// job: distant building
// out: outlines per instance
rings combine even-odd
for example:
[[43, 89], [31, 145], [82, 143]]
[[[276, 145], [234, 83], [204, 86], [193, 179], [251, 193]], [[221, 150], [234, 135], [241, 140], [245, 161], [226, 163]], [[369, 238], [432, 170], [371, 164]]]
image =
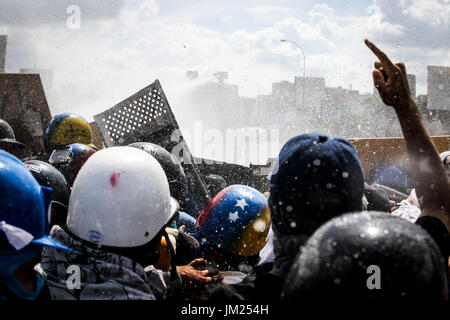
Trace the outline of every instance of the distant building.
[[439, 66], [435, 66], [427, 65], [427, 97], [428, 101], [427, 108], [431, 110], [437, 110], [450, 111], [450, 67]]
[[190, 80], [194, 80], [198, 78], [199, 76], [199, 72], [196, 70], [188, 70], [186, 73], [186, 77], [190, 79]]
[[267, 94], [269, 95], [257, 95], [256, 98], [256, 120], [255, 118], [256, 125], [264, 126], [268, 127], [272, 124], [273, 124], [272, 118], [274, 113], [274, 100], [272, 94]]
[[[258, 95], [254, 98], [240, 97], [238, 87], [224, 83], [228, 76], [227, 72], [215, 72], [216, 80], [199, 85], [191, 96], [196, 98], [194, 104], [199, 112], [199, 116], [206, 127], [211, 126], [221, 129], [249, 127], [253, 126], [279, 130], [280, 143], [284, 143], [288, 139], [301, 132], [316, 131], [349, 138], [354, 137], [384, 137], [401, 135], [401, 130], [392, 108], [385, 108], [375, 87], [373, 93], [361, 93], [357, 90], [352, 90], [352, 84], [347, 88], [326, 86], [324, 77], [306, 77], [296, 76], [293, 82], [287, 81], [273, 82], [270, 94]], [[450, 67], [428, 66], [428, 96], [422, 96], [416, 97], [416, 75], [407, 73], [407, 77], [411, 92], [418, 102], [422, 113], [427, 116], [427, 121], [434, 122], [429, 127], [432, 132], [443, 133], [450, 120]]]
[[301, 110], [301, 112], [305, 112], [309, 115], [320, 112], [321, 106], [321, 102], [325, 97], [325, 78], [321, 77], [307, 77], [305, 78], [296, 76], [294, 80], [295, 88], [296, 104], [297, 108]]
[[0, 35], [0, 73], [4, 73], [5, 72], [6, 58], [7, 37], [7, 36], [8, 35]]
[[239, 94], [239, 89], [237, 85], [230, 85], [219, 81], [220, 82], [207, 82], [199, 85], [191, 92], [190, 97], [191, 113], [196, 116], [194, 120], [203, 120], [205, 128], [209, 128], [214, 127], [220, 129], [225, 129], [231, 126], [233, 127], [238, 125], [242, 120], [242, 111]]
[[411, 92], [414, 97], [416, 97], [416, 76], [413, 74], [407, 74], [407, 78]]
[[220, 84], [223, 84], [226, 79], [228, 79], [228, 72], [226, 72], [218, 71], [213, 74], [216, 79], [217, 79]]
[[346, 112], [351, 111], [354, 107], [358, 107], [362, 101], [363, 97], [357, 90], [346, 89], [341, 87], [325, 87], [325, 100], [322, 104], [322, 109], [319, 111], [326, 116], [332, 116], [338, 110], [342, 110], [342, 108], [345, 108]]
[[244, 125], [251, 126], [255, 125], [255, 120], [257, 116], [256, 102], [256, 98], [242, 97], [240, 97], [240, 101], [242, 106], [241, 109], [242, 124]]
[[272, 113], [271, 120], [276, 123], [287, 123], [293, 118], [289, 115], [291, 110], [295, 110], [296, 101], [295, 100], [295, 93], [294, 84], [288, 81], [281, 81], [283, 82], [272, 83], [272, 90], [273, 104], [271, 112]]

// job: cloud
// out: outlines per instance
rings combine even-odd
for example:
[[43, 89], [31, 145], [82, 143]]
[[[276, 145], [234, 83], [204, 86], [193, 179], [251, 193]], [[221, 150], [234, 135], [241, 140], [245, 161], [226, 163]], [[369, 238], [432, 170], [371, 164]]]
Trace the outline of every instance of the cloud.
[[[448, 1], [429, 0], [440, 7], [430, 6], [432, 19], [416, 10], [417, 1], [405, 0], [395, 3], [379, 0], [358, 15], [338, 15], [336, 9], [324, 4], [310, 6], [302, 16], [297, 7], [286, 6], [286, 1], [277, 6], [257, 1], [258, 6], [230, 8], [235, 2], [224, 8], [211, 2], [186, 4], [180, 1], [158, 2], [154, 0], [140, 1], [92, 1], [70, 1], [71, 5], [79, 2], [82, 12], [81, 30], [68, 30], [65, 25], [65, 1], [43, 1], [36, 5], [36, 18], [32, 22], [30, 8], [12, 18], [7, 16], [28, 7], [21, 1], [2, 1], [0, 13], [0, 31], [9, 34], [7, 70], [16, 72], [20, 67], [36, 67], [54, 69], [53, 91], [48, 95], [53, 113], [65, 111], [78, 112], [89, 118], [111, 106], [159, 78], [175, 112], [181, 115], [186, 111], [179, 97], [190, 88], [185, 79], [186, 70], [198, 70], [202, 81], [211, 80], [213, 72], [221, 70], [230, 72], [228, 82], [238, 84], [241, 95], [250, 96], [270, 93], [272, 81], [291, 80], [303, 72], [302, 55], [295, 46], [279, 41], [284, 38], [297, 42], [302, 48], [306, 57], [306, 74], [312, 76], [325, 76], [327, 86], [346, 86], [351, 82], [354, 89], [372, 92], [371, 68], [375, 58], [361, 41], [367, 36], [396, 59], [406, 59], [408, 71], [418, 74], [418, 89], [426, 87], [426, 63], [450, 65], [448, 46], [448, 15], [440, 14], [446, 10]], [[422, 30], [428, 30], [432, 36], [421, 37]], [[422, 28], [412, 32], [414, 22]], [[52, 11], [57, 19], [45, 17]], [[167, 3], [178, 4], [170, 11]], [[250, 27], [248, 21], [259, 21]], [[55, 26], [55, 21], [61, 22], [60, 26]], [[240, 15], [231, 15], [238, 10]]]
[[292, 8], [289, 8], [281, 6], [255, 6], [257, 7], [247, 8], [246, 11], [248, 12], [259, 16], [261, 15], [265, 15], [270, 14], [268, 15], [280, 14], [285, 15], [290, 14], [294, 13], [293, 12]]
[[379, 29], [380, 33], [376, 34], [377, 38], [382, 39], [387, 42], [405, 47], [409, 47], [450, 48], [449, 26], [450, 22], [450, 2], [447, 0], [404, 0], [400, 1], [380, 0], [374, 0], [374, 5], [372, 6], [373, 14], [368, 22], [375, 29]]
[[0, 3], [0, 20], [1, 24], [7, 24], [24, 26], [27, 25], [34, 26], [42, 24], [59, 23], [65, 23], [68, 16], [67, 9], [70, 5], [75, 5], [80, 7], [82, 13], [83, 19], [89, 20], [94, 19], [111, 19], [116, 17], [123, 8], [125, 0], [98, 0], [94, 1], [88, 0], [41, 0], [37, 1], [21, 0], [2, 0]]

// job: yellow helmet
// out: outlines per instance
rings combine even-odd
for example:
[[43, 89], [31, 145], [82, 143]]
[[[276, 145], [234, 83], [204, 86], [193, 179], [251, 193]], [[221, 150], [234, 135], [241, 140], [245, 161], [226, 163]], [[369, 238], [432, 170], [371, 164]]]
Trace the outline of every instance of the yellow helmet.
[[71, 113], [62, 113], [54, 116], [47, 127], [44, 136], [44, 141], [47, 151], [50, 151], [58, 147], [60, 147], [75, 143], [85, 144], [97, 149], [93, 143], [92, 138], [92, 130], [88, 122], [80, 115]]

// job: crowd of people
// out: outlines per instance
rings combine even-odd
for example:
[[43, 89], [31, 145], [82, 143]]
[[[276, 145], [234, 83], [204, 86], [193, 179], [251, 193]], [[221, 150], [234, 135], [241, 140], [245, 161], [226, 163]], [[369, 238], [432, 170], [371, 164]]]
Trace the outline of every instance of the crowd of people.
[[52, 118], [44, 134], [45, 152], [31, 158], [19, 159], [14, 155], [23, 145], [15, 139], [14, 132], [4, 120], [0, 120], [0, 255], [0, 300], [203, 300], [220, 301], [259, 300], [271, 301], [316, 298], [326, 299], [347, 298], [368, 300], [402, 298], [447, 299], [449, 294], [450, 246], [450, 151], [439, 154], [425, 128], [416, 103], [410, 91], [404, 63], [394, 63], [370, 41], [365, 40], [366, 45], [378, 57], [373, 74], [374, 83], [383, 102], [395, 110], [403, 132], [409, 160], [416, 165], [405, 188], [391, 186], [396, 193], [409, 193], [402, 202], [394, 202], [388, 188], [379, 187], [387, 177], [391, 179], [396, 168], [389, 168], [376, 184], [368, 184], [356, 149], [347, 139], [317, 133], [301, 134], [291, 139], [283, 146], [270, 176], [270, 190], [258, 190], [245, 185], [231, 185], [218, 192], [207, 205], [199, 210], [198, 202], [189, 190], [186, 175], [178, 159], [162, 147], [150, 142], [137, 142], [129, 145], [98, 150], [92, 143], [92, 133], [88, 123], [80, 115], [65, 113]]

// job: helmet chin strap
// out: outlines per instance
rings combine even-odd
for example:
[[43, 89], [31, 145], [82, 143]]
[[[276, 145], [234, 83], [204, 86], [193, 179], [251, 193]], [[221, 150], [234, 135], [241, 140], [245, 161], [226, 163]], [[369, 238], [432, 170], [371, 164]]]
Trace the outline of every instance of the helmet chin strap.
[[177, 273], [175, 259], [175, 251], [173, 247], [169, 237], [165, 229], [163, 229], [162, 234], [166, 240], [166, 242], [171, 254], [171, 265], [170, 276], [170, 280], [173, 281], [177, 278]]

